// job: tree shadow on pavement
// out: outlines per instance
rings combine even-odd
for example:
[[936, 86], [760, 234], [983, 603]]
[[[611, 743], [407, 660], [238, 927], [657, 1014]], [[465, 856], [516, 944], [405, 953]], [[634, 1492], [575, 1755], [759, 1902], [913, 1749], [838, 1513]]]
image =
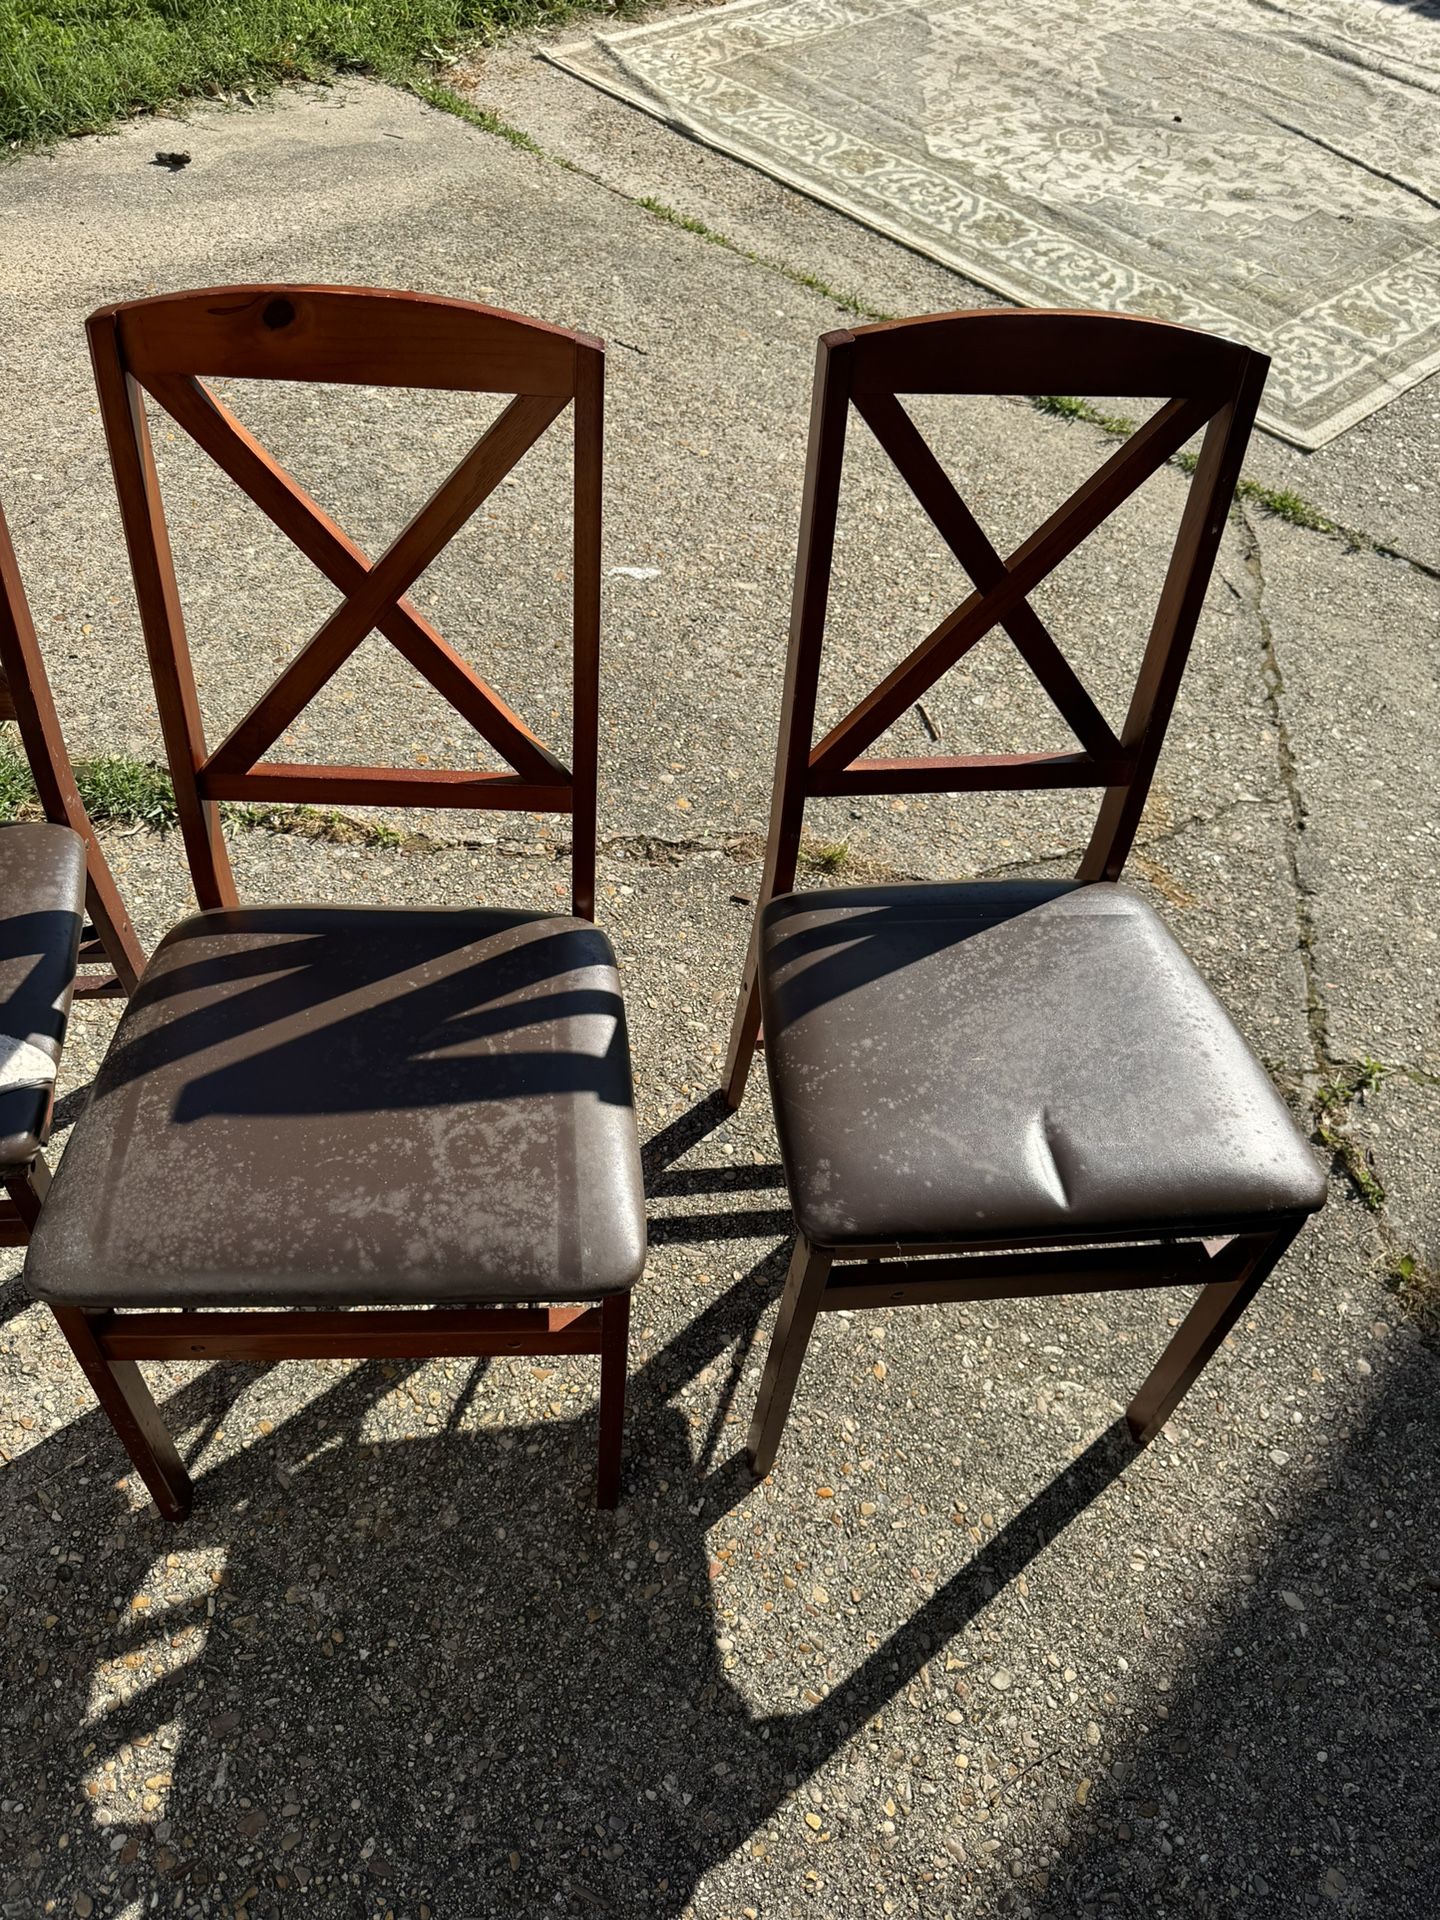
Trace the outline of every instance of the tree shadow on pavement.
[[1337, 1436], [1312, 1487], [1297, 1495], [1253, 1581], [1190, 1613], [1190, 1676], [1156, 1705], [1155, 1723], [1099, 1782], [1034, 1911], [1054, 1920], [1088, 1914], [1237, 1920], [1318, 1912], [1426, 1920], [1440, 1911], [1440, 1834], [1434, 1816], [1440, 1711], [1435, 1659], [1440, 1636], [1440, 1487], [1432, 1467], [1440, 1452], [1440, 1352], [1420, 1339], [1405, 1347], [1402, 1337], [1362, 1421]]
[[[671, 1400], [678, 1387], [753, 1331], [768, 1295], [747, 1275], [635, 1374], [629, 1446], [645, 1463], [644, 1486], [612, 1517], [589, 1504], [593, 1417], [376, 1442], [372, 1420], [382, 1396], [405, 1387], [406, 1365], [352, 1368], [267, 1437], [200, 1473], [192, 1518], [167, 1528], [116, 1479], [124, 1463], [98, 1411], [73, 1422], [10, 1466], [3, 1568], [7, 1664], [3, 1740], [12, 1795], [0, 1817], [0, 1898], [7, 1913], [37, 1915], [51, 1897], [68, 1913], [77, 1891], [106, 1913], [158, 1894], [157, 1911], [350, 1914], [683, 1913], [702, 1874], [740, 1848], [794, 1787], [852, 1737], [1133, 1455], [1114, 1429], [1070, 1465], [984, 1552], [818, 1704], [793, 1714], [756, 1715], [726, 1674], [707, 1533], [753, 1486], [740, 1454], [698, 1478], [691, 1424]], [[169, 1397], [164, 1412], [190, 1455], [222, 1423], [245, 1370], [217, 1367]], [[140, 1805], [101, 1826], [88, 1786], [117, 1755], [139, 1781]]]

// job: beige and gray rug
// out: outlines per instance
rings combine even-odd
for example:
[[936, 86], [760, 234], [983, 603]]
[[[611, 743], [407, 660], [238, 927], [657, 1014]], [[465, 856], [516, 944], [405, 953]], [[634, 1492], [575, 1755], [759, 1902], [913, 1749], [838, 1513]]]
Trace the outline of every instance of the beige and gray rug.
[[1296, 446], [1316, 448], [1440, 366], [1440, 0], [989, 0], [741, 0], [741, 4], [593, 37], [551, 56], [566, 69], [1026, 305], [1096, 306], [1164, 316], [1245, 339], [1275, 360], [1261, 422]]

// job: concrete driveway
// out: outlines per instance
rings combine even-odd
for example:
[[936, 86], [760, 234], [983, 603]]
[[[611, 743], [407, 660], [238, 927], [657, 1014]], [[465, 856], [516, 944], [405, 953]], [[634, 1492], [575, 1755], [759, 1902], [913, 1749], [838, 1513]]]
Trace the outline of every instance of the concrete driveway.
[[[366, 83], [84, 140], [0, 171], [0, 483], [74, 750], [158, 754], [158, 736], [80, 330], [96, 304], [154, 290], [266, 278], [380, 283], [464, 294], [598, 332], [609, 341], [602, 918], [623, 957], [651, 1194], [651, 1258], [637, 1313], [625, 1505], [611, 1518], [589, 1508], [594, 1382], [586, 1363], [162, 1369], [166, 1410], [200, 1476], [196, 1515], [179, 1531], [155, 1520], [49, 1320], [13, 1280], [0, 1291], [1, 1910], [8, 1914], [627, 1915], [1243, 1915], [1431, 1911], [1435, 1883], [1436, 1351], [1392, 1276], [1440, 1265], [1437, 878], [1437, 391], [1432, 381], [1311, 459], [1257, 441], [1249, 470], [1371, 537], [1359, 547], [1247, 507], [1232, 523], [1133, 869], [1307, 1120], [1337, 1144], [1332, 1199], [1155, 1447], [1136, 1458], [1115, 1426], [1178, 1306], [1157, 1296], [883, 1313], [822, 1323], [776, 1473], [756, 1491], [739, 1454], [786, 1255], [787, 1217], [763, 1083], [729, 1120], [711, 1098], [747, 931], [767, 802], [815, 336], [847, 319], [836, 292], [892, 313], [980, 304], [965, 283], [543, 67], [521, 46], [455, 77], [542, 153]], [[563, 462], [538, 448], [421, 594], [427, 612], [534, 722], [565, 738]], [[176, 436], [160, 442], [207, 717], [223, 728], [333, 599]], [[352, 533], [382, 542], [469, 442], [483, 407], [357, 389], [302, 395], [235, 388], [236, 407]], [[543, 822], [433, 819], [423, 849], [240, 832], [233, 851], [243, 893], [549, 903], [565, 876]], [[817, 809], [818, 865], [857, 875], [1064, 871], [1085, 831], [1083, 807], [1048, 796]], [[959, 596], [958, 576], [879, 464], [862, 452], [847, 507], [826, 697], [834, 713]], [[1121, 699], [1143, 630], [1143, 587], [1154, 582], [1185, 484], [1168, 469], [1042, 599], [1104, 705]], [[998, 542], [1021, 535], [1105, 456], [1101, 432], [1004, 401], [972, 402], [933, 431]], [[444, 760], [461, 732], [373, 636], [295, 741], [297, 755]], [[949, 750], [1058, 745], [1053, 721], [997, 636], [926, 705]], [[117, 832], [108, 846], [137, 923], [152, 941], [187, 900], [177, 839]], [[113, 1016], [78, 1016], [61, 1122], [77, 1112]], [[895, 729], [896, 752], [926, 750], [915, 715]], [[178, 144], [194, 157], [177, 175], [149, 163]]]

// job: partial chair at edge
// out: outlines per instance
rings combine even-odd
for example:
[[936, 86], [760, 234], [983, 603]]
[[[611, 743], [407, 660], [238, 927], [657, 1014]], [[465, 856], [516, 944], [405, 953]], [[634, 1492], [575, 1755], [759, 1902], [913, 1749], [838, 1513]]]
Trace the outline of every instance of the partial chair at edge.
[[[165, 936], [125, 1012], [41, 1213], [26, 1266], [29, 1288], [49, 1305], [163, 1515], [184, 1517], [192, 1485], [135, 1363], [151, 1359], [599, 1354], [599, 1504], [618, 1499], [630, 1293], [645, 1260], [643, 1203], [624, 1011], [612, 950], [593, 922], [598, 698], [603, 346], [587, 337], [462, 301], [350, 288], [248, 286], [166, 296], [102, 310], [89, 321], [92, 355], [186, 853], [201, 910]], [[221, 826], [220, 802], [244, 799], [518, 809], [571, 816], [573, 915], [474, 909], [239, 905]], [[567, 408], [574, 427], [573, 741], [568, 769], [435, 631], [406, 596], [416, 578]], [[146, 420], [157, 402], [337, 587], [343, 601], [221, 744], [205, 739]], [[202, 377], [345, 383], [514, 396], [425, 507], [372, 563], [232, 416]], [[509, 764], [504, 773], [278, 764], [261, 758], [376, 628]]]
[[0, 867], [0, 927], [3, 931], [0, 1090], [0, 1173], [8, 1196], [0, 1205], [0, 1245], [27, 1244], [51, 1179], [43, 1151], [52, 1116], [57, 1060], [72, 997], [124, 997], [134, 990], [145, 959], [78, 790], [4, 513], [0, 510], [0, 719], [15, 723], [48, 828], [28, 823], [4, 830]]
[[101, 967], [105, 971], [80, 973], [74, 990], [79, 997], [124, 997], [133, 990], [146, 961], [78, 790], [4, 514], [0, 510], [0, 720], [14, 721], [35, 783], [41, 811], [49, 822], [71, 828], [84, 844], [86, 926], [83, 930], [79, 959], [82, 968]]
[[[1159, 1430], [1326, 1192], [1322, 1172], [1264, 1071], [1155, 912], [1117, 883], [1134, 840], [1218, 548], [1269, 362], [1239, 344], [1163, 323], [1112, 315], [994, 311], [929, 317], [829, 334], [819, 344], [768, 852], [725, 1074], [728, 1104], [738, 1107], [761, 1031], [797, 1239], [748, 1441], [757, 1474], [773, 1464], [817, 1315], [829, 1310], [1197, 1284], [1201, 1292], [1128, 1410], [1131, 1431], [1142, 1443]], [[1099, 815], [1076, 879], [793, 891], [805, 804], [812, 797], [1060, 788], [1100, 789]], [[973, 583], [975, 590], [821, 741], [813, 738], [847, 424], [853, 405]], [[1163, 403], [1035, 533], [1003, 560], [922, 437], [900, 396], [1039, 393], [1134, 395]], [[1123, 728], [1117, 737], [1027, 597], [1074, 549], [1202, 428], [1205, 434]], [[901, 760], [865, 758], [867, 749], [985, 634], [1000, 626], [1077, 737], [1078, 752]]]

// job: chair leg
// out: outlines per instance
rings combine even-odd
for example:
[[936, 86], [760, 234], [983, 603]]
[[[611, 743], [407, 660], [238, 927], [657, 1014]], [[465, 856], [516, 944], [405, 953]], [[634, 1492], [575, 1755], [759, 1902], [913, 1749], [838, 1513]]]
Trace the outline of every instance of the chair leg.
[[1127, 1423], [1137, 1444], [1144, 1445], [1154, 1438], [1248, 1306], [1261, 1285], [1298, 1233], [1300, 1222], [1270, 1235], [1238, 1237], [1220, 1258], [1234, 1263], [1230, 1275], [1210, 1282], [1203, 1289], [1127, 1410]]
[[89, 920], [104, 948], [119, 986], [127, 997], [134, 993], [145, 964], [145, 958], [104, 856], [94, 841], [93, 832], [86, 840], [87, 883], [86, 888], [86, 909]]
[[747, 1443], [754, 1474], [763, 1478], [773, 1466], [832, 1262], [831, 1252], [811, 1246], [802, 1236], [797, 1239], [782, 1298], [779, 1315], [766, 1360]]
[[733, 1112], [742, 1103], [760, 1031], [761, 1015], [757, 965], [759, 921], [757, 917], [745, 966], [725, 1065], [722, 1090], [727, 1105]]
[[109, 1360], [101, 1348], [91, 1316], [79, 1307], [52, 1306], [52, 1311], [79, 1364], [163, 1518], [170, 1521], [182, 1521], [190, 1511], [194, 1486], [136, 1363]]
[[4, 1188], [14, 1207], [27, 1238], [32, 1234], [38, 1220], [40, 1209], [51, 1183], [52, 1174], [41, 1152], [29, 1168], [4, 1180]]
[[619, 1502], [625, 1400], [628, 1368], [629, 1292], [606, 1297], [601, 1306], [601, 1366], [597, 1490], [597, 1507], [612, 1510]]

